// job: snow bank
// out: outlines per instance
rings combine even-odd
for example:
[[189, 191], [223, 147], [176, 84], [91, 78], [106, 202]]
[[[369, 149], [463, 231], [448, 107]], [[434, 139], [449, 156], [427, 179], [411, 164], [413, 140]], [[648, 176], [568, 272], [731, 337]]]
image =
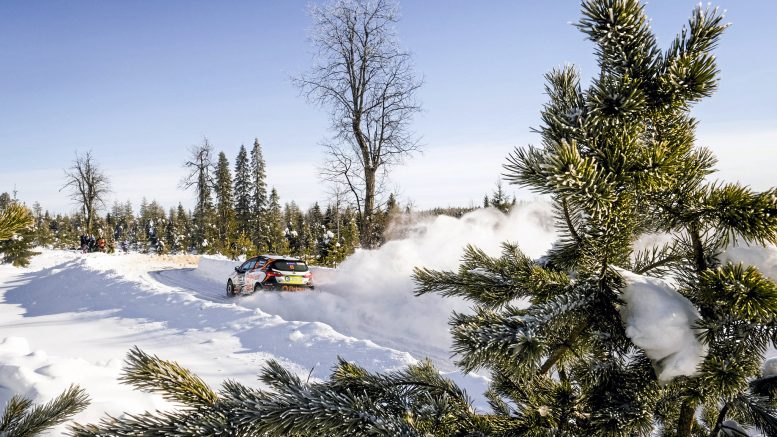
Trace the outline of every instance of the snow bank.
[[660, 280], [655, 278], [639, 275], [623, 270], [618, 271], [628, 284], [622, 292], [622, 297], [626, 304], [621, 311], [621, 316], [626, 326], [626, 335], [655, 362], [656, 372], [660, 381], [666, 382], [677, 376], [684, 375], [690, 376], [696, 373], [697, 366], [702, 362], [707, 353], [707, 348], [698, 341], [695, 329], [691, 326], [701, 317], [689, 300]]
[[226, 278], [233, 273], [235, 267], [241, 264], [239, 261], [230, 260], [223, 256], [205, 255], [200, 257], [197, 268], [197, 274], [204, 277], [213, 279], [226, 284]]

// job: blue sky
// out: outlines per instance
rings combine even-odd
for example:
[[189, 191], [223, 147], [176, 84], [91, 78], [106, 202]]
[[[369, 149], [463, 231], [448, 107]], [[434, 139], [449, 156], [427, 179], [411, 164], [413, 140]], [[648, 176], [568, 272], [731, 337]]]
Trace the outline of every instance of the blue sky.
[[[138, 202], [143, 195], [167, 205], [191, 205], [193, 195], [178, 188], [188, 147], [201, 142], [204, 135], [232, 161], [239, 147], [260, 138], [268, 165], [268, 182], [278, 188], [282, 201], [296, 200], [303, 205], [326, 200], [326, 191], [315, 175], [322, 158], [319, 143], [329, 135], [326, 111], [305, 102], [288, 78], [310, 66], [308, 1], [6, 1], [0, 2], [0, 174], [0, 192], [18, 188], [19, 198], [29, 203], [37, 200], [54, 212], [74, 209], [60, 188], [64, 169], [78, 151], [91, 149], [113, 181], [113, 198]], [[413, 123], [426, 151], [395, 170], [392, 186], [402, 199], [420, 207], [477, 204], [494, 187], [506, 155], [515, 147], [538, 141], [529, 129], [538, 123], [543, 96], [543, 74], [555, 66], [572, 62], [586, 78], [596, 73], [591, 44], [570, 23], [579, 18], [579, 2], [423, 0], [401, 2], [402, 18], [398, 28], [401, 44], [413, 53], [417, 71], [426, 81], [418, 96], [425, 109]], [[727, 20], [733, 23], [716, 51], [723, 76], [718, 93], [693, 110], [700, 121], [699, 139], [721, 157], [720, 178], [747, 183], [760, 190], [776, 184], [777, 158], [777, 62], [775, 58], [777, 2], [763, 0], [743, 2], [729, 1], [714, 3], [727, 10]], [[695, 1], [656, 0], [646, 6], [661, 45], [665, 47], [688, 18]], [[515, 191], [521, 197], [531, 197], [530, 193]]]

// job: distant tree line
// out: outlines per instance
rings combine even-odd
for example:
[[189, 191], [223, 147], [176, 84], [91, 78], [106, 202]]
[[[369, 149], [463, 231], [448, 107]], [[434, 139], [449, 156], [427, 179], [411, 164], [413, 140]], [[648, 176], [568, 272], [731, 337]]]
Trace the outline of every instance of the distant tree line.
[[[187, 209], [181, 203], [168, 209], [155, 200], [149, 201], [144, 197], [136, 211], [129, 199], [125, 202], [114, 201], [110, 207], [106, 207], [106, 197], [110, 190], [109, 178], [102, 170], [91, 153], [77, 154], [72, 166], [66, 170], [66, 182], [63, 187], [79, 207], [75, 213], [53, 215], [36, 202], [29, 208], [16, 202], [8, 193], [0, 193], [0, 212], [15, 204], [31, 217], [31, 225], [23, 229], [10, 239], [0, 242], [0, 262], [26, 266], [36, 246], [69, 249], [79, 248], [82, 234], [106, 239], [105, 251], [111, 252], [123, 250], [154, 254], [221, 254], [231, 258], [258, 253], [273, 253], [297, 256], [317, 265], [336, 266], [362, 244], [361, 231], [363, 217], [345, 192], [335, 189], [331, 200], [323, 205], [317, 202], [305, 210], [294, 201], [282, 203], [277, 189], [267, 185], [266, 166], [260, 142], [255, 140], [250, 150], [241, 146], [232, 166], [223, 150], [216, 155], [211, 144], [205, 139], [202, 144], [191, 148], [184, 166], [189, 170], [180, 187], [195, 191], [194, 209]], [[410, 206], [400, 208], [395, 195], [389, 194], [385, 203], [371, 215], [371, 247], [378, 247], [387, 239], [403, 237], [402, 224], [422, 216], [448, 215], [458, 217], [477, 208], [446, 207], [412, 212]], [[487, 196], [483, 207], [493, 206], [506, 213], [516, 203], [514, 198], [510, 202], [499, 181], [491, 197]]]
[[[28, 211], [33, 223], [13, 238], [2, 243], [3, 261], [25, 266], [35, 246], [71, 249], [78, 247], [80, 235], [89, 234], [107, 239], [106, 250], [110, 252], [124, 250], [155, 254], [195, 253], [200, 254], [222, 254], [231, 258], [256, 253], [274, 253], [301, 257], [314, 264], [335, 266], [351, 254], [360, 245], [359, 220], [358, 212], [338, 195], [324, 205], [317, 202], [305, 210], [294, 201], [283, 203], [276, 188], [267, 186], [266, 165], [259, 140], [255, 140], [250, 150], [242, 145], [232, 166], [224, 152], [215, 153], [211, 144], [205, 139], [202, 144], [191, 148], [189, 157], [183, 165], [190, 170], [180, 187], [195, 190], [195, 206], [190, 211], [181, 204], [167, 209], [157, 201], [144, 198], [136, 211], [130, 201], [114, 203], [99, 213], [109, 186], [107, 177], [99, 168], [92, 153], [77, 156], [72, 167], [66, 171], [67, 181], [66, 187], [79, 207], [76, 213], [51, 215], [36, 201]], [[392, 217], [401, 211], [393, 194], [388, 197], [385, 209], [377, 210], [372, 219], [377, 245], [383, 242], [383, 233]], [[7, 192], [0, 195], [0, 210], [14, 202]], [[93, 190], [88, 184], [97, 179], [99, 195], [89, 197]]]

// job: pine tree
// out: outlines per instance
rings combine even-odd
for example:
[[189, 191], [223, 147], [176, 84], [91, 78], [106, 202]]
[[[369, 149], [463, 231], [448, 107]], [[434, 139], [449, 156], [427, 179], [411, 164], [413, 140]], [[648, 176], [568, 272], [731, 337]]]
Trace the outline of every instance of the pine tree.
[[128, 245], [134, 246], [136, 243], [135, 220], [131, 202], [129, 200], [123, 203], [115, 202], [111, 210], [111, 214], [115, 223], [113, 227], [113, 238], [119, 247], [126, 241]]
[[384, 210], [376, 214], [376, 218], [375, 229], [378, 233], [375, 240], [378, 241], [382, 244], [386, 241], [387, 235], [394, 221], [401, 217], [401, 210], [395, 196], [392, 192], [388, 198], [385, 205]]
[[70, 430], [74, 437], [94, 437], [112, 435], [204, 436], [209, 435], [252, 436], [371, 436], [375, 435], [396, 436], [447, 435], [446, 430], [458, 429], [461, 435], [476, 435], [485, 428], [476, 414], [463, 417], [454, 413], [469, 409], [465, 393], [444, 377], [426, 361], [406, 369], [383, 375], [370, 373], [354, 364], [341, 360], [333, 370], [331, 380], [323, 383], [305, 382], [274, 360], [268, 362], [259, 377], [271, 390], [263, 391], [248, 387], [234, 381], [226, 381], [216, 392], [196, 375], [172, 361], [163, 360], [135, 348], [127, 356], [122, 381], [140, 390], [159, 394], [167, 400], [184, 406], [177, 410], [104, 418], [100, 423], [92, 425], [73, 425]]
[[[719, 435], [726, 420], [735, 419], [768, 435], [777, 434], [777, 413], [774, 392], [757, 395], [752, 384], [765, 380], [760, 373], [762, 354], [777, 337], [777, 286], [754, 268], [718, 262], [722, 253], [735, 239], [754, 244], [777, 241], [776, 190], [758, 194], [740, 185], [704, 182], [716, 162], [708, 150], [694, 147], [695, 120], [688, 114], [692, 105], [715, 91], [718, 72], [711, 52], [725, 27], [718, 12], [698, 6], [689, 23], [665, 53], [660, 53], [641, 4], [634, 0], [591, 0], [583, 2], [583, 18], [577, 26], [595, 43], [601, 72], [584, 91], [576, 71], [568, 66], [547, 74], [549, 102], [542, 110], [542, 147], [517, 149], [505, 167], [508, 180], [553, 198], [561, 239], [545, 257], [535, 262], [507, 243], [502, 256], [494, 259], [470, 247], [458, 272], [415, 270], [420, 292], [463, 297], [477, 304], [473, 315], [456, 314], [451, 321], [455, 351], [464, 370], [487, 369], [492, 372], [491, 406], [507, 420], [502, 432], [586, 435]], [[694, 370], [684, 370], [672, 378], [661, 378], [671, 356], [659, 359], [635, 343], [624, 326], [631, 305], [624, 301], [625, 290], [637, 274], [672, 277], [679, 286], [672, 290], [700, 314], [695, 326], [707, 351]], [[678, 236], [672, 244], [634, 253], [632, 245], [639, 237], [656, 231]], [[526, 309], [514, 306], [521, 298], [530, 302]]]
[[32, 250], [35, 244], [35, 219], [32, 212], [25, 206], [11, 199], [7, 193], [3, 193], [0, 203], [0, 262], [23, 267], [29, 265], [30, 258], [39, 253]]
[[167, 221], [164, 209], [155, 199], [149, 203], [144, 196], [141, 203], [138, 216], [134, 228], [130, 233], [135, 235], [136, 249], [143, 253], [158, 253], [165, 252], [169, 249], [164, 248], [164, 234]]
[[245, 146], [241, 145], [235, 164], [234, 191], [234, 196], [236, 223], [237, 232], [249, 235], [252, 231], [253, 215], [254, 184], [255, 182], [252, 178], [252, 169]]
[[251, 153], [251, 188], [253, 189], [251, 210], [252, 212], [252, 227], [251, 232], [257, 249], [261, 252], [270, 249], [266, 246], [267, 234], [270, 231], [266, 224], [268, 220], [266, 218], [268, 206], [266, 176], [266, 169], [261, 146], [257, 138], [255, 139]]
[[235, 212], [233, 202], [232, 179], [228, 161], [224, 152], [220, 152], [214, 173], [215, 173], [216, 218], [216, 241], [214, 241], [214, 246], [217, 251], [231, 257], [235, 256], [233, 243], [236, 238], [236, 233]]
[[85, 391], [77, 386], [71, 386], [54, 399], [43, 405], [34, 406], [31, 400], [18, 395], [13, 396], [6, 404], [5, 409], [0, 420], [0, 435], [12, 437], [33, 437], [52, 427], [64, 422], [74, 415], [84, 410], [90, 403]]

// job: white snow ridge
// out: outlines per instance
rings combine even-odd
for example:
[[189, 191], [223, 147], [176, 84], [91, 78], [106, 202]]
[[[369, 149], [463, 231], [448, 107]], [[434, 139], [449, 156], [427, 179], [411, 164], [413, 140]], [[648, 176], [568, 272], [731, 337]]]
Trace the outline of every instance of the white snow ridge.
[[617, 270], [627, 284], [621, 295], [626, 304], [621, 310], [621, 316], [626, 327], [626, 335], [653, 360], [659, 381], [666, 382], [680, 375], [690, 376], [696, 374], [698, 365], [702, 362], [707, 353], [707, 347], [699, 342], [694, 324], [701, 316], [688, 299], [659, 279], [640, 275], [624, 270]]

